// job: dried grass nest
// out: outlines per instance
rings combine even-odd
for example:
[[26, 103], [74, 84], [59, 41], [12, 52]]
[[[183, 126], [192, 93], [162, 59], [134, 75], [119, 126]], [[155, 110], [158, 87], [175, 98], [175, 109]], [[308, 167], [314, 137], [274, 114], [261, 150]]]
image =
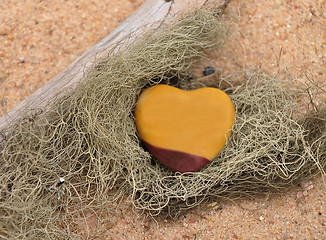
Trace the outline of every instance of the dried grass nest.
[[[219, 20], [211, 10], [197, 10], [155, 34], [147, 34], [142, 40], [96, 65], [93, 70], [86, 74], [77, 89], [52, 103], [51, 107], [31, 110], [29, 114], [17, 120], [10, 128], [2, 130], [0, 134], [0, 239], [76, 239], [82, 236], [73, 231], [76, 227], [76, 221], [89, 213], [99, 216], [127, 195], [135, 207], [152, 215], [166, 214], [176, 216], [210, 198], [218, 199], [244, 197], [273, 192], [283, 191], [303, 180], [309, 179], [324, 171], [326, 164], [326, 107], [320, 107], [319, 111], [303, 113], [300, 101], [311, 95], [312, 88], [293, 87], [293, 79], [278, 80], [279, 76], [269, 76], [258, 71], [252, 74], [235, 73], [221, 79], [221, 86], [230, 96], [236, 109], [236, 120], [231, 138], [222, 153], [206, 167], [195, 173], [175, 173], [158, 164], [142, 146], [136, 131], [133, 115], [133, 111], [138, 95], [145, 86], [172, 82], [177, 79], [179, 88], [193, 88], [189, 68], [205, 55], [205, 51], [222, 47], [228, 33], [226, 25]], [[243, 84], [233, 85], [241, 80]]]

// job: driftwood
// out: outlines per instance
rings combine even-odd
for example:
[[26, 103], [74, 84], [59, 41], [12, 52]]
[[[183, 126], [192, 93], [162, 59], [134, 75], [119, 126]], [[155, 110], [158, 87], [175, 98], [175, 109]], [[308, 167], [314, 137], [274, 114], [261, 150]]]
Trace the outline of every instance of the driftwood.
[[[231, 0], [214, 0], [210, 1], [200, 0], [147, 0], [142, 5], [133, 15], [126, 20], [108, 36], [94, 46], [80, 57], [62, 72], [55, 77], [42, 87], [29, 96], [5, 115], [0, 118], [0, 130], [9, 127], [12, 122], [20, 116], [25, 114], [32, 109], [44, 107], [50, 102], [50, 100], [58, 97], [63, 93], [70, 89], [74, 88], [82, 78], [84, 73], [88, 71], [94, 64], [94, 63], [103, 59], [109, 55], [114, 45], [120, 41], [122, 41], [130, 32], [134, 32], [133, 36], [140, 36], [145, 30], [157, 28], [161, 27], [162, 23], [166, 23], [179, 14], [194, 7], [200, 7], [206, 4], [213, 4], [219, 11], [223, 11]], [[137, 41], [137, 39], [129, 39], [129, 43], [133, 41]], [[145, 28], [142, 26], [149, 26]]]

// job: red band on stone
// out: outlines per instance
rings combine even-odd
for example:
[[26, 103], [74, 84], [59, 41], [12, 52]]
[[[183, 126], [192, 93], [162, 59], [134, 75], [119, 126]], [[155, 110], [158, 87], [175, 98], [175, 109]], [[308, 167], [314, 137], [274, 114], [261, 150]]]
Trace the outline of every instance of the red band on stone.
[[192, 154], [174, 150], [170, 150], [154, 146], [144, 141], [143, 141], [148, 150], [154, 155], [157, 160], [165, 166], [174, 171], [177, 171], [181, 173], [189, 172], [193, 172], [197, 171], [203, 167], [210, 162], [209, 160], [203, 157]]

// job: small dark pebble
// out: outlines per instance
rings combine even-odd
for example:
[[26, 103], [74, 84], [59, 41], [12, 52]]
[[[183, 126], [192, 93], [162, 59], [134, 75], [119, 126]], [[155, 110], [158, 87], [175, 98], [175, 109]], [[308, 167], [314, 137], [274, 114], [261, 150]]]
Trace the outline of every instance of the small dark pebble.
[[213, 74], [215, 72], [215, 68], [210, 66], [209, 66], [205, 68], [203, 72], [205, 76], [207, 76]]
[[321, 216], [323, 214], [320, 212], [318, 212], [318, 215]]
[[20, 63], [25, 63], [25, 59], [24, 58], [20, 58]]

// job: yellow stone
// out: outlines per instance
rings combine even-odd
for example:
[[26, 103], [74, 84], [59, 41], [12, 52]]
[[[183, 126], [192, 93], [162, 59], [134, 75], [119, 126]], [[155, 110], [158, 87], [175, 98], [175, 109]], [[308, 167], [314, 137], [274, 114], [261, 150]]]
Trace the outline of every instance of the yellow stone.
[[235, 111], [231, 100], [227, 94], [220, 90], [215, 88], [204, 88], [186, 91], [170, 86], [161, 84], [156, 86], [148, 88], [142, 92], [137, 102], [135, 109], [135, 116], [137, 128], [140, 138], [151, 145], [165, 149], [184, 152], [196, 155], [211, 160], [223, 149], [231, 133], [231, 129], [234, 123], [234, 119]]

